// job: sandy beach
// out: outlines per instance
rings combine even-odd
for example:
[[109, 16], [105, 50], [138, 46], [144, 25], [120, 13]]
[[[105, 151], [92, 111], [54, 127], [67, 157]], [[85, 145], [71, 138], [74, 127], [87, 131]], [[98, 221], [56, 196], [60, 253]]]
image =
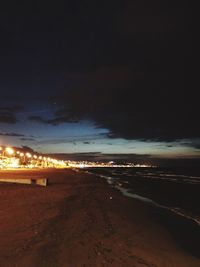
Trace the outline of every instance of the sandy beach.
[[126, 267], [200, 267], [200, 259], [194, 256], [180, 246], [166, 227], [158, 220], [152, 207], [133, 199], [122, 196], [118, 191], [109, 187], [104, 180], [92, 175], [76, 172], [67, 168], [67, 170], [0, 171], [0, 177], [35, 177], [48, 178], [50, 184], [46, 187], [27, 185], [0, 183], [0, 267], [97, 267], [103, 266]]

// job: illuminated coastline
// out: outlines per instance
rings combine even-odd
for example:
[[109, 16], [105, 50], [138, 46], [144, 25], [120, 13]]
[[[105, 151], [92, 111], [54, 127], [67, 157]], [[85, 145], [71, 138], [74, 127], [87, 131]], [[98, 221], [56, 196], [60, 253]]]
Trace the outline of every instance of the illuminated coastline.
[[29, 169], [38, 168], [66, 168], [66, 163], [62, 160], [58, 160], [53, 158], [47, 157], [38, 153], [33, 154], [23, 149], [19, 149], [17, 150], [11, 147], [6, 147], [0, 146], [0, 169], [12, 169], [25, 168]]
[[73, 168], [132, 168], [136, 167], [149, 168], [154, 168], [157, 166], [153, 166], [148, 164], [136, 164], [132, 163], [118, 164], [112, 161], [108, 162], [98, 162], [80, 161], [66, 161], [66, 165]]
[[36, 152], [35, 153], [31, 153], [21, 148], [17, 149], [10, 147], [6, 147], [0, 146], [0, 169], [13, 169], [24, 168], [28, 169], [39, 168], [132, 168], [136, 167], [145, 168], [150, 168], [157, 167], [147, 164], [140, 164], [128, 163], [118, 164], [113, 161], [105, 162], [98, 162], [82, 161], [60, 160], [43, 155]]

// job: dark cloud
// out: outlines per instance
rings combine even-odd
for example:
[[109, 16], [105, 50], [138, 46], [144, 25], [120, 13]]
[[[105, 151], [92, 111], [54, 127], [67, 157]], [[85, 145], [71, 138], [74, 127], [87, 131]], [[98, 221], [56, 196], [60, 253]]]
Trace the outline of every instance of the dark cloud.
[[194, 148], [198, 150], [200, 150], [200, 139], [198, 138], [199, 139], [188, 140], [184, 140], [181, 144], [184, 146], [186, 146]]
[[171, 144], [170, 144], [166, 146], [170, 148], [173, 147], [175, 146]]
[[24, 134], [17, 133], [11, 132], [0, 132], [0, 136], [15, 137], [20, 137], [20, 140], [23, 141], [35, 141], [35, 140], [34, 136], [30, 135], [30, 137], [28, 134], [28, 136]]
[[17, 116], [16, 118], [17, 113], [21, 111], [22, 109], [23, 111], [23, 107], [19, 106], [7, 107], [1, 107], [0, 105], [0, 123], [15, 124], [17, 121]]
[[4, 133], [0, 132], [0, 136], [4, 136], [17, 137], [24, 137], [25, 135], [24, 134], [12, 133], [13, 132], [9, 133]]
[[33, 138], [24, 137], [19, 139], [22, 141], [35, 141], [35, 139]]
[[31, 121], [42, 123], [47, 123], [45, 119], [44, 119], [40, 116], [30, 116], [27, 118]]
[[62, 112], [67, 114], [67, 122], [70, 116], [82, 119], [89, 119], [95, 122], [96, 127], [103, 128], [110, 130], [109, 138], [115, 138], [120, 137], [128, 139], [132, 139], [162, 141], [172, 141], [180, 139], [192, 138], [196, 138], [200, 136], [198, 96], [196, 92], [190, 88], [184, 88], [182, 77], [178, 74], [174, 73], [174, 79], [168, 77], [172, 74], [170, 69], [165, 73], [153, 70], [148, 70], [140, 72], [138, 70], [124, 67], [112, 67], [102, 67], [93, 72], [81, 77], [78, 76], [74, 79], [80, 80], [80, 84], [73, 88], [64, 90], [63, 95], [57, 97], [57, 101], [63, 109]]
[[70, 116], [55, 117], [52, 119], [44, 119], [43, 117], [39, 116], [30, 116], [27, 118], [31, 121], [32, 121], [45, 124], [50, 124], [55, 126], [60, 124], [63, 123], [78, 123], [78, 120], [77, 120], [73, 118], [68, 117]]
[[84, 119], [89, 119], [96, 123], [96, 127], [105, 128], [110, 131], [109, 138], [118, 138], [160, 141], [172, 141], [187, 138], [195, 138], [200, 136], [198, 95], [194, 88], [185, 82], [190, 79], [190, 72], [187, 67], [191, 49], [191, 41], [188, 35], [188, 30], [186, 26], [187, 10], [185, 3], [178, 5], [169, 1], [165, 3], [142, 1], [125, 1], [121, 8], [116, 6], [116, 12], [112, 20], [115, 23], [110, 25], [103, 35], [102, 42], [97, 42], [97, 49], [101, 48], [95, 57], [95, 65], [90, 71], [69, 73], [65, 76], [69, 84], [60, 96], [55, 100], [61, 107], [61, 112], [64, 119], [60, 123], [75, 117], [79, 120]]
[[103, 139], [107, 137], [107, 134], [105, 133], [99, 133], [95, 134], [89, 134], [69, 136], [57, 138], [50, 138], [52, 139], [45, 138], [44, 140], [40, 138], [41, 139], [37, 141], [37, 144], [42, 144], [46, 145], [51, 144], [58, 144], [71, 143], [75, 145], [78, 143], [76, 142], [92, 143], [89, 141], [94, 140], [99, 140]]
[[194, 148], [200, 150], [200, 143], [193, 145]]

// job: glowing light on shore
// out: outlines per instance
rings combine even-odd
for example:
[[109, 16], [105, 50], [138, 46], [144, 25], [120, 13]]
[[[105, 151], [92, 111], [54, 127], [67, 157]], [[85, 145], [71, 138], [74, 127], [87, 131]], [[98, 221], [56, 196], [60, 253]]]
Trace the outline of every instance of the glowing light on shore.
[[24, 151], [25, 152], [15, 151], [13, 148], [9, 147], [0, 146], [0, 169], [24, 168], [32, 169], [33, 168], [66, 168], [66, 163], [62, 160], [58, 160], [47, 157], [40, 155], [35, 155], [37, 154], [32, 155], [31, 153]]
[[10, 147], [6, 147], [5, 152], [9, 155], [15, 154], [14, 153], [14, 149], [13, 149]]
[[14, 159], [16, 158], [12, 159], [10, 164], [8, 164], [8, 167], [13, 168], [19, 168], [19, 159]]
[[30, 158], [33, 156], [31, 154], [27, 152], [26, 155], [29, 159]]

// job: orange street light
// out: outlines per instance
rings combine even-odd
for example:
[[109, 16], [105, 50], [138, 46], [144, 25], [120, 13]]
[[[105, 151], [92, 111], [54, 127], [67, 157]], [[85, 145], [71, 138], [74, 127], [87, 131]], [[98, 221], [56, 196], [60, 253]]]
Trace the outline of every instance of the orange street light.
[[5, 152], [9, 155], [13, 155], [15, 151], [13, 151], [15, 150], [10, 147], [6, 147]]
[[26, 155], [29, 159], [30, 158], [33, 156], [29, 153], [26, 153]]

